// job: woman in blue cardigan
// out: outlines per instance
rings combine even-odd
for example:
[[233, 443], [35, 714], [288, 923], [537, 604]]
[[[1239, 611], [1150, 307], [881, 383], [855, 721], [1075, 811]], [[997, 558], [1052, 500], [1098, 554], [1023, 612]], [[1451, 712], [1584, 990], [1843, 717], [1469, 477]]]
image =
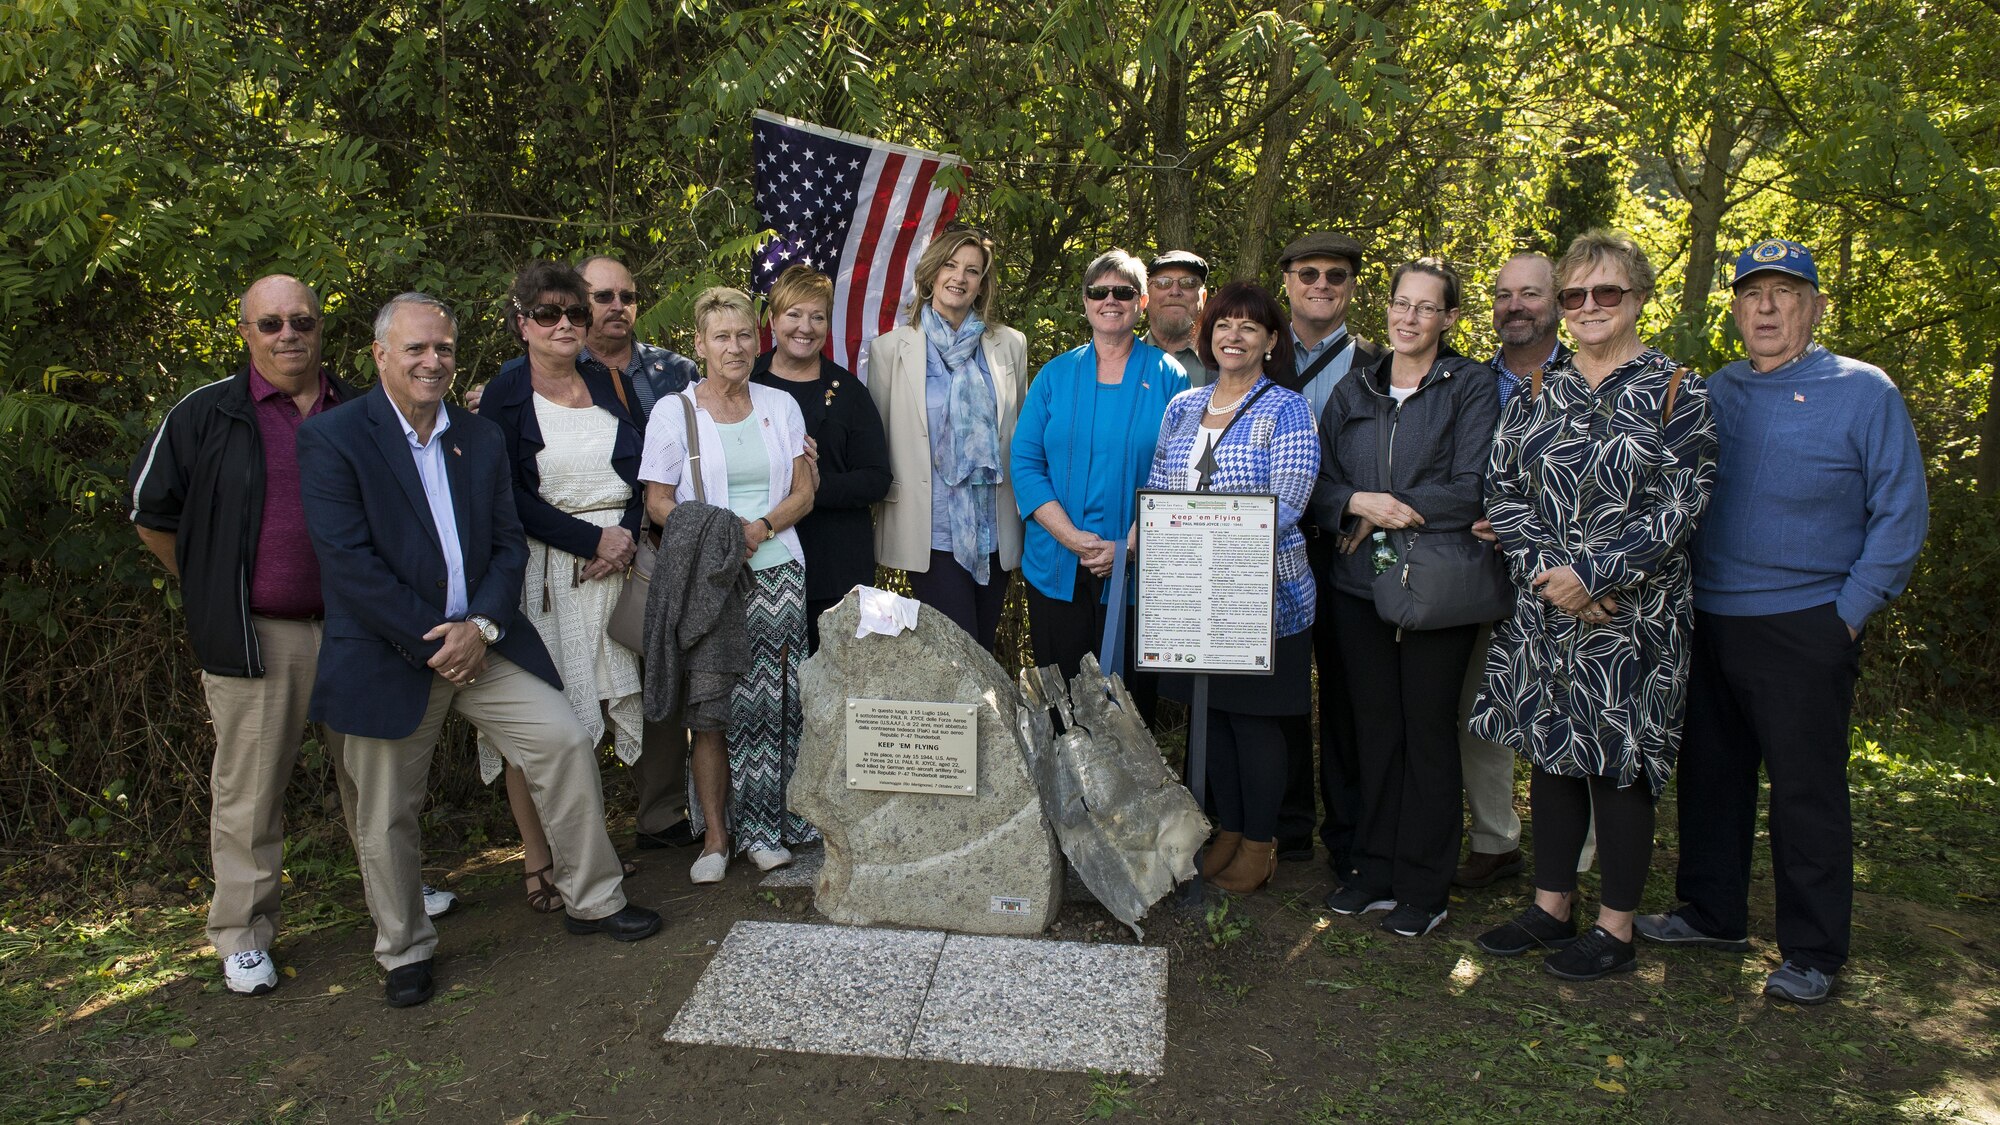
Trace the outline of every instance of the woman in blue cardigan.
[[[1028, 389], [1013, 438], [1011, 465], [1016, 503], [1025, 522], [1022, 569], [1028, 583], [1030, 636], [1037, 665], [1058, 665], [1066, 678], [1077, 674], [1083, 655], [1099, 651], [1106, 618], [1106, 588], [1117, 543], [1132, 527], [1134, 493], [1145, 476], [1167, 404], [1189, 385], [1184, 372], [1165, 352], [1140, 341], [1133, 331], [1146, 303], [1146, 269], [1137, 258], [1118, 248], [1098, 256], [1086, 269], [1083, 296], [1092, 342], [1060, 355], [1042, 367]], [[1136, 703], [1149, 722], [1156, 696], [1151, 676], [1127, 678]]]
[[[1286, 785], [1286, 748], [1279, 718], [1307, 714], [1311, 700], [1311, 636], [1316, 594], [1299, 522], [1311, 498], [1321, 459], [1316, 427], [1309, 400], [1272, 382], [1273, 373], [1289, 376], [1295, 369], [1287, 317], [1270, 293], [1250, 283], [1231, 283], [1206, 305], [1197, 345], [1203, 363], [1216, 374], [1213, 383], [1178, 395], [1166, 410], [1147, 486], [1154, 489], [1276, 495], [1278, 503], [1274, 629], [1277, 638], [1271, 676], [1216, 676], [1211, 679], [1207, 728], [1207, 778], [1219, 831], [1200, 862], [1201, 875], [1231, 894], [1261, 889], [1276, 869], [1276, 821]], [[1178, 701], [1190, 698], [1192, 676], [1171, 674], [1162, 677], [1162, 693]]]

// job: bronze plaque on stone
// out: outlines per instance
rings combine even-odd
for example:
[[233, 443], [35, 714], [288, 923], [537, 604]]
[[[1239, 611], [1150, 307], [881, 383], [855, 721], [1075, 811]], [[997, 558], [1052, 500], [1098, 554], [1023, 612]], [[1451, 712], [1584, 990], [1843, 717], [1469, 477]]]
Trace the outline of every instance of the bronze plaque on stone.
[[977, 705], [849, 698], [846, 704], [846, 768], [848, 789], [972, 796], [977, 793]]

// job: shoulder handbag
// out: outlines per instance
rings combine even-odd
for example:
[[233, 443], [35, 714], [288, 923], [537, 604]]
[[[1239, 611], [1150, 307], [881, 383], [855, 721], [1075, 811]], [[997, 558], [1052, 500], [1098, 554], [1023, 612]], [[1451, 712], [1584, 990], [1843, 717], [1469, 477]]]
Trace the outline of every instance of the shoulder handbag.
[[[1502, 561], [1491, 544], [1478, 540], [1469, 530], [1435, 531], [1414, 528], [1386, 531], [1399, 548], [1398, 563], [1375, 577], [1371, 588], [1378, 617], [1401, 630], [1429, 630], [1492, 622], [1511, 615], [1516, 594]], [[1378, 415], [1378, 465], [1380, 489], [1389, 491], [1392, 435], [1388, 413]]]
[[[658, 547], [655, 536], [643, 522], [633, 563], [626, 572], [624, 585], [605, 628], [610, 639], [638, 653], [644, 653], [644, 622], [651, 581], [657, 560]], [[685, 418], [688, 470], [691, 475], [696, 500], [705, 502], [705, 491], [702, 484], [697, 422], [691, 402], [686, 394], [674, 394], [682, 407]]]

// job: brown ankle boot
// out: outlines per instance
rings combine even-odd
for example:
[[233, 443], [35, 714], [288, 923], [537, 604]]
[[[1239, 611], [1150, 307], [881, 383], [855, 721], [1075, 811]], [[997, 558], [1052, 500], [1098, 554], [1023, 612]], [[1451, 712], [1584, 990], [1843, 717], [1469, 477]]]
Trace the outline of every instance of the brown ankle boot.
[[1268, 883], [1277, 867], [1276, 840], [1258, 841], [1244, 839], [1228, 867], [1209, 880], [1217, 887], [1232, 894], [1248, 894], [1260, 889]]
[[1243, 840], [1241, 832], [1220, 831], [1209, 844], [1199, 863], [1199, 871], [1202, 878], [1212, 880], [1228, 866], [1235, 856]]

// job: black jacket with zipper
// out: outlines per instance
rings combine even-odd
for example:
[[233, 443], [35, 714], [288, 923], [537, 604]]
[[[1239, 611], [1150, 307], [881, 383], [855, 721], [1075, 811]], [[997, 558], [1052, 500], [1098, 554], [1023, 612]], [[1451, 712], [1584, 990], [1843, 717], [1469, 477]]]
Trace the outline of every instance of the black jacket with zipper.
[[[1328, 533], [1352, 531], [1359, 519], [1347, 512], [1347, 503], [1356, 492], [1386, 492], [1419, 512], [1426, 532], [1467, 530], [1481, 516], [1484, 480], [1498, 414], [1496, 378], [1488, 367], [1444, 346], [1410, 398], [1399, 405], [1388, 392], [1395, 352], [1388, 352], [1364, 368], [1357, 368], [1337, 386], [1320, 418], [1321, 467], [1312, 502], [1312, 518]], [[1336, 555], [1331, 572], [1335, 588], [1354, 597], [1372, 598], [1374, 571], [1366, 547], [1347, 555]], [[1390, 444], [1390, 481], [1382, 481], [1378, 449], [1385, 417]]]
[[[179, 400], [139, 452], [132, 465], [129, 517], [138, 526], [173, 534], [190, 639], [200, 666], [214, 675], [260, 678], [264, 673], [261, 652], [250, 620], [249, 593], [263, 517], [266, 475], [261, 435], [249, 389], [249, 368], [246, 364], [230, 377], [202, 386]], [[358, 392], [328, 373], [335, 405], [353, 400]]]

